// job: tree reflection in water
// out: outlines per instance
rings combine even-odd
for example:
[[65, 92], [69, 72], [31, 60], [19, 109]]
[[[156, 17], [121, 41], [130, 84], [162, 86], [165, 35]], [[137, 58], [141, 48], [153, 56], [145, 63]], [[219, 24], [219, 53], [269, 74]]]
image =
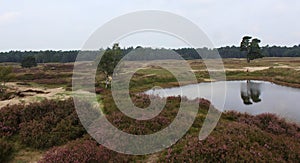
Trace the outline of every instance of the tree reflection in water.
[[259, 97], [261, 93], [260, 87], [260, 83], [256, 83], [249, 80], [246, 81], [248, 82], [241, 84], [241, 97], [245, 105], [250, 105], [254, 103], [257, 103], [261, 101], [260, 97]]

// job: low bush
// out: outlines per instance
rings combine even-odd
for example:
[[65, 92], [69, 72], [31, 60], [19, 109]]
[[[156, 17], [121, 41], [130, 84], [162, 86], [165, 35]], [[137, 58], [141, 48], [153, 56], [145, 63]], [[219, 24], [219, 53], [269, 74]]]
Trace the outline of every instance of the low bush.
[[[147, 120], [137, 120], [129, 117], [122, 113], [112, 101], [113, 101], [112, 96], [106, 95], [108, 96], [102, 96], [105, 105], [104, 106], [104, 110], [107, 114], [107, 118], [113, 125], [122, 130], [128, 133], [139, 135], [148, 134], [154, 133], [163, 129], [169, 125], [176, 116], [178, 112], [180, 105], [181, 98], [179, 97], [170, 97], [166, 99], [166, 105], [163, 109], [158, 115], [151, 119]], [[150, 102], [149, 97], [146, 95], [132, 95], [131, 99], [132, 99], [133, 103], [135, 106], [143, 108], [149, 106]], [[158, 97], [156, 97], [158, 101], [159, 100], [163, 100]]]
[[119, 161], [126, 162], [133, 161], [132, 157], [112, 151], [102, 146], [97, 144], [97, 142], [91, 139], [89, 139], [83, 138], [85, 139], [80, 139], [70, 142], [69, 143], [62, 147], [55, 147], [49, 150], [39, 162], [42, 163], [61, 163], [82, 162], [121, 162]]
[[27, 106], [21, 105], [14, 105], [3, 108], [0, 111], [0, 135], [5, 137], [9, 137], [15, 134], [18, 134], [21, 142], [27, 146], [41, 149], [42, 148], [47, 148], [51, 147], [55, 145], [61, 145], [66, 143], [70, 140], [73, 140], [80, 137], [86, 133], [84, 128], [81, 124], [76, 112], [72, 98], [64, 101], [46, 100], [40, 103], [33, 103]]
[[234, 111], [230, 111], [225, 114], [222, 115], [223, 118], [229, 120], [235, 121], [247, 124], [253, 126], [255, 126], [269, 133], [279, 135], [281, 134], [293, 137], [300, 138], [300, 127], [296, 124], [292, 123], [288, 123], [283, 119], [273, 114], [268, 113], [264, 113], [259, 115], [254, 116], [252, 115], [240, 113]]
[[23, 107], [22, 105], [15, 105], [11, 106], [7, 106], [0, 109], [0, 137], [6, 136], [6, 137], [10, 136], [14, 134], [18, 131], [19, 127], [20, 122], [21, 124], [21, 118], [20, 120], [21, 115], [21, 111]]
[[49, 116], [44, 117], [41, 121], [37, 121], [33, 120], [25, 123], [21, 123], [20, 126], [20, 134], [21, 142], [28, 146], [36, 148], [48, 148], [57, 145], [61, 145], [66, 143], [70, 140], [73, 140], [82, 136], [85, 132], [85, 130], [81, 125], [77, 119], [77, 117], [72, 115], [69, 115], [69, 116], [62, 119], [58, 122], [51, 117]]
[[187, 135], [178, 143], [167, 150], [163, 154], [160, 161], [169, 162], [241, 162], [298, 162], [300, 155], [299, 151], [300, 147], [300, 141], [292, 137], [288, 137], [280, 135], [275, 135], [262, 130], [260, 128], [237, 122], [221, 122], [210, 136], [204, 140], [200, 141], [196, 135]]
[[[217, 126], [207, 139], [200, 141], [198, 139], [198, 134], [205, 118], [210, 104], [210, 102], [204, 99], [196, 99], [193, 101], [199, 103], [199, 111], [197, 117], [188, 133], [175, 144], [168, 149], [156, 154], [156, 158], [161, 162], [272, 162], [298, 162], [300, 159], [300, 128], [295, 124], [288, 123], [272, 114], [263, 114], [255, 116], [234, 112], [228, 112], [223, 114]], [[86, 104], [79, 105], [84, 109], [75, 110], [73, 100], [69, 99], [64, 101], [46, 100], [41, 103], [33, 103], [27, 106], [21, 105], [16, 105], [4, 107], [0, 111], [0, 135], [5, 139], [9, 139], [14, 138], [26, 146], [41, 149], [52, 147], [44, 156], [40, 162], [120, 162], [137, 161], [135, 157], [119, 154], [98, 144], [92, 138], [82, 138], [86, 132], [79, 121], [87, 123], [91, 130], [90, 132], [102, 132], [91, 127], [95, 119], [99, 120], [99, 110], [89, 110]], [[108, 120], [116, 127], [123, 131], [131, 134], [140, 135], [151, 134], [163, 129], [170, 124], [177, 114], [181, 101], [187, 100], [186, 98], [174, 97], [167, 98], [166, 105], [164, 109], [156, 117], [146, 121], [133, 119], [125, 115], [117, 108], [109, 91], [104, 89], [100, 96], [104, 106], [104, 111]], [[130, 95], [134, 104], [139, 107], [144, 107], [150, 105], [149, 97], [145, 95]], [[9, 156], [12, 150], [12, 146], [5, 142], [0, 142], [0, 151]], [[93, 111], [92, 116], [85, 116], [88, 111]], [[84, 117], [79, 120], [78, 115]], [[139, 146], [135, 148], [143, 148]]]
[[0, 139], [0, 162], [5, 162], [9, 160], [12, 154], [13, 150], [13, 149], [12, 145], [7, 142], [3, 139]]

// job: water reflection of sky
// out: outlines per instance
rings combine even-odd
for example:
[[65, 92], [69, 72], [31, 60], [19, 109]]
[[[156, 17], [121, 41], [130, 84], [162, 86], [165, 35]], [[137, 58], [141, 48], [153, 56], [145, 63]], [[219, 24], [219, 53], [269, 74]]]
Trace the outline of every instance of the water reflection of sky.
[[[245, 105], [243, 100], [241, 97], [241, 91], [246, 88], [243, 86], [247, 85], [247, 81], [226, 81], [226, 96], [224, 110], [235, 110], [241, 112], [247, 112], [251, 114], [259, 114], [267, 112], [276, 114], [287, 119], [295, 122], [300, 123], [300, 111], [299, 107], [300, 101], [300, 89], [281, 86], [269, 82], [257, 81], [251, 81], [260, 92], [259, 97], [261, 101], [256, 103], [254, 102], [250, 105]], [[166, 89], [150, 90], [145, 93], [150, 94], [154, 94], [158, 95], [162, 97], [183, 95], [190, 99], [193, 99], [199, 97], [208, 99], [218, 108], [222, 108], [222, 100], [224, 97], [223, 90], [224, 92], [224, 82], [214, 82], [212, 83], [206, 83], [196, 84], [184, 86], [180, 88], [179, 87]], [[210, 88], [214, 88], [213, 90]]]

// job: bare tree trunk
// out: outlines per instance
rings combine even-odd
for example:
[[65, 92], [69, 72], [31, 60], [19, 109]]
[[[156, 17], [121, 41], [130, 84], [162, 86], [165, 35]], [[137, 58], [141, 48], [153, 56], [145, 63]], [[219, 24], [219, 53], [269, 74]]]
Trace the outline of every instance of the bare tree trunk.
[[108, 76], [106, 76], [105, 84], [105, 88], [108, 88], [108, 84], [109, 80], [108, 82]]
[[106, 83], [105, 88], [108, 88], [111, 83], [111, 79], [109, 75], [107, 75], [106, 78], [105, 85]]
[[246, 54], [247, 62], [248, 63], [250, 63], [250, 58], [249, 53]]
[[5, 85], [2, 83], [0, 83], [0, 93], [3, 94], [4, 94], [5, 90]]

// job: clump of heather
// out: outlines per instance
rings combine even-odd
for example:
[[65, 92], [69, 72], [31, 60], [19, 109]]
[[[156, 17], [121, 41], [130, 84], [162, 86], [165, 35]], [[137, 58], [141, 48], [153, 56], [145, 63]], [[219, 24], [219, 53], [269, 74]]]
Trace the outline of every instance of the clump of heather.
[[296, 138], [300, 138], [300, 128], [297, 124], [293, 123], [289, 123], [285, 121], [285, 119], [280, 118], [277, 116], [273, 114], [267, 113], [260, 114], [255, 116], [244, 113], [245, 114], [232, 111], [223, 114], [223, 118], [227, 119], [247, 124], [253, 126], [255, 126], [269, 133], [270, 133], [278, 135], [284, 134], [283, 135], [291, 136]]
[[102, 146], [97, 144], [97, 142], [91, 139], [83, 138], [84, 139], [80, 139], [70, 142], [64, 146], [60, 147], [55, 147], [49, 150], [39, 162], [42, 163], [59, 163], [88, 162], [121, 162], [119, 161], [125, 162], [132, 161], [132, 157], [129, 156], [124, 154], [120, 154], [116, 152], [110, 150]]
[[66, 143], [70, 140], [73, 140], [82, 136], [86, 132], [80, 122], [75, 109], [72, 98], [64, 101], [46, 100], [41, 103], [32, 103], [26, 106], [22, 105], [14, 105], [5, 107], [0, 110], [0, 136], [3, 137], [9, 138], [14, 135], [19, 135], [21, 143], [29, 147], [38, 148], [47, 148], [51, 147], [55, 145], [61, 145]]
[[5, 162], [9, 160], [12, 154], [13, 150], [13, 146], [5, 140], [4, 139], [0, 139], [0, 162]]
[[[173, 162], [237, 162], [241, 161], [246, 162], [297, 162], [300, 158], [300, 150], [299, 127], [295, 124], [288, 123], [274, 115], [270, 114], [265, 114], [254, 116], [247, 114], [232, 112], [228, 112], [223, 114], [217, 126], [211, 134], [204, 140], [200, 141], [198, 137], [199, 130], [192, 132], [181, 139], [178, 143], [166, 150], [161, 154], [160, 161]], [[197, 119], [192, 127], [192, 128], [198, 125]]]

